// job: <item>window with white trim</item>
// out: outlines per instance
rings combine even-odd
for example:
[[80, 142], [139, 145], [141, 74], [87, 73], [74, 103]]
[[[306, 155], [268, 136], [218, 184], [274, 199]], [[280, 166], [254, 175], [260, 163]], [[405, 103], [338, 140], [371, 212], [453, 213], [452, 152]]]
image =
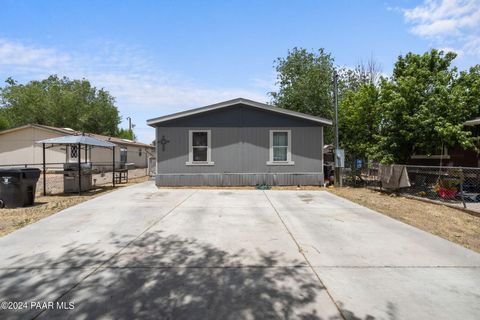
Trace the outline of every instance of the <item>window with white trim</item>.
[[185, 165], [211, 165], [215, 164], [211, 161], [211, 130], [189, 130], [189, 160]]
[[270, 153], [269, 160], [266, 165], [293, 165], [294, 163], [291, 158], [291, 130], [270, 130]]

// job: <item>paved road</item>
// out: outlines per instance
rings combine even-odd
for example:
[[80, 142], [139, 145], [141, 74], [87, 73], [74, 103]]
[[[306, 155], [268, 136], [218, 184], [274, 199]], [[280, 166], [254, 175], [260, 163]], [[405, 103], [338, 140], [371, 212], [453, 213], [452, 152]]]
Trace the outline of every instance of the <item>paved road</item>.
[[288, 191], [157, 189], [149, 182], [118, 190], [63, 211], [0, 239], [0, 300], [27, 302], [21, 310], [0, 310], [0, 318], [79, 319], [106, 318], [110, 319], [159, 318], [182, 319], [255, 319], [278, 318], [299, 319], [480, 319], [480, 255], [449, 242], [322, 191]]

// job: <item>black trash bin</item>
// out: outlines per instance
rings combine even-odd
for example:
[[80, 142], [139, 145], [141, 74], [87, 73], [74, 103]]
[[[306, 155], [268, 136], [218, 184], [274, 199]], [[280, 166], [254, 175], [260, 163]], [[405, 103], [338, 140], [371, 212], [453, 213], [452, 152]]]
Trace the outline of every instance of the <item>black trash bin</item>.
[[0, 208], [13, 208], [33, 205], [35, 199], [36, 185], [40, 175], [40, 169], [34, 168], [0, 168]]

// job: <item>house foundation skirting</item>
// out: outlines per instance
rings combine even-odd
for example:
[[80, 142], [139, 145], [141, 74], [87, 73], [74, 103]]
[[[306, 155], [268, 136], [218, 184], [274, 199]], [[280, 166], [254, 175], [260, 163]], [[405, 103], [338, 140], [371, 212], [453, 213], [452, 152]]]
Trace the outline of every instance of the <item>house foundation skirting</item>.
[[323, 174], [319, 173], [218, 173], [186, 173], [182, 174], [156, 174], [156, 186], [253, 186], [262, 184], [273, 185], [322, 185], [324, 180]]

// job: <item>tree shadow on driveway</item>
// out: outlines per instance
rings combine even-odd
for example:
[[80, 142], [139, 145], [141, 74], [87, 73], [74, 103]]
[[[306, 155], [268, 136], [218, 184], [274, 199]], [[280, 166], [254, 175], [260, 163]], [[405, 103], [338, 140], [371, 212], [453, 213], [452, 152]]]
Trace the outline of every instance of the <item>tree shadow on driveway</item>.
[[148, 232], [125, 248], [126, 241], [117, 241], [118, 247], [116, 254], [105, 260], [106, 254], [95, 247], [70, 245], [71, 249], [58, 259], [47, 258], [40, 254], [17, 261], [15, 265], [35, 266], [22, 268], [5, 268], [0, 271], [1, 279], [0, 296], [2, 300], [19, 301], [45, 301], [74, 302], [74, 310], [45, 310], [33, 309], [0, 311], [0, 319], [34, 317], [49, 319], [56, 318], [95, 319], [99, 318], [120, 319], [334, 319], [342, 319], [313, 273], [302, 261], [292, 260], [285, 264], [285, 257], [279, 252], [260, 253], [257, 264], [246, 266], [241, 263], [242, 252], [230, 253], [193, 239], [185, 239], [170, 235], [165, 237], [161, 232]]

